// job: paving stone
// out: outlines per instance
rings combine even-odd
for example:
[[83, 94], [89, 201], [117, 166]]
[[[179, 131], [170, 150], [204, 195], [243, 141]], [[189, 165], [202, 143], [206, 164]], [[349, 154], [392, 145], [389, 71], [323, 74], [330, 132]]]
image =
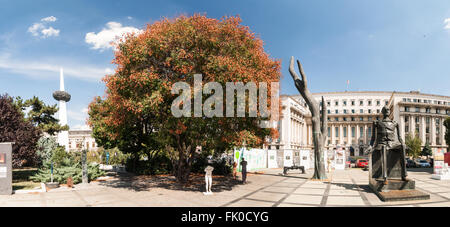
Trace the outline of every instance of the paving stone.
[[315, 195], [314, 196], [308, 195], [302, 195], [290, 194], [284, 201], [284, 202], [295, 203], [305, 204], [320, 205], [323, 196]]
[[336, 206], [336, 205], [340, 206], [344, 205], [351, 206], [363, 206], [365, 205], [361, 197], [355, 197], [337, 196], [328, 196], [326, 204], [328, 206]]
[[325, 189], [311, 188], [307, 188], [301, 187], [297, 189], [292, 193], [297, 194], [314, 195], [323, 195], [325, 191]]
[[250, 196], [246, 197], [247, 198], [260, 200], [264, 200], [276, 202], [282, 199], [286, 194], [272, 193], [262, 192], [258, 192]]

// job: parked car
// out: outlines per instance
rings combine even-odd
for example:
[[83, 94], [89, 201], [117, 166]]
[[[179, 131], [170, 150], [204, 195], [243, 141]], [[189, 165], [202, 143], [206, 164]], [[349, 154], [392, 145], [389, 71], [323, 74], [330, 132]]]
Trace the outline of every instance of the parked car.
[[355, 166], [356, 159], [355, 159], [351, 157], [349, 157], [346, 162], [347, 166], [350, 168], [356, 167]]
[[356, 167], [359, 168], [365, 168], [363, 167], [368, 166], [368, 161], [365, 159], [358, 159], [356, 162]]
[[419, 167], [423, 168], [427, 168], [431, 167], [430, 163], [425, 160], [421, 160], [418, 162], [419, 166]]
[[406, 162], [406, 167], [409, 168], [417, 168], [418, 166], [413, 160], [409, 159], [407, 159]]

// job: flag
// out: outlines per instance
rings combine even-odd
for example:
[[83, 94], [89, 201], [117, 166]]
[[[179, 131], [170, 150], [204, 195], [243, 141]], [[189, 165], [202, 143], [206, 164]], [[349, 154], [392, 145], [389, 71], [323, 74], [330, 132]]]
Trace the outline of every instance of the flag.
[[347, 85], [349, 85], [349, 80], [347, 80]]

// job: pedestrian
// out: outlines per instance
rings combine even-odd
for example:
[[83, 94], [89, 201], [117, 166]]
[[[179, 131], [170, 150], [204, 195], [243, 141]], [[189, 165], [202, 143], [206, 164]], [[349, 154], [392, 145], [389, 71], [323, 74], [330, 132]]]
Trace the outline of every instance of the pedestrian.
[[247, 171], [247, 160], [246, 162], [244, 158], [242, 158], [242, 160], [240, 164], [241, 165], [242, 175], [242, 183], [244, 184], [246, 183]]
[[236, 181], [237, 173], [237, 162], [233, 162], [233, 176]]

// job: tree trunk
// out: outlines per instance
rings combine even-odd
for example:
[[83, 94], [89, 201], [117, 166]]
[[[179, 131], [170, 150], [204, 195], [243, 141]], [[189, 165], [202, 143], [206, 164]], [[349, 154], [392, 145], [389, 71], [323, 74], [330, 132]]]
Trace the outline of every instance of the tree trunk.
[[297, 59], [297, 62], [301, 76], [301, 80], [297, 74], [294, 69], [294, 59], [295, 58], [291, 57], [289, 71], [295, 83], [296, 88], [300, 93], [308, 106], [312, 116], [312, 124], [314, 151], [315, 160], [314, 163], [314, 172], [313, 179], [317, 179], [322, 180], [327, 179], [324, 162], [324, 144], [326, 140], [327, 134], [327, 117], [326, 106], [323, 96], [322, 99], [322, 110], [320, 110], [319, 105], [312, 95], [308, 89], [307, 84], [307, 80], [306, 75], [303, 70], [301, 63]]

